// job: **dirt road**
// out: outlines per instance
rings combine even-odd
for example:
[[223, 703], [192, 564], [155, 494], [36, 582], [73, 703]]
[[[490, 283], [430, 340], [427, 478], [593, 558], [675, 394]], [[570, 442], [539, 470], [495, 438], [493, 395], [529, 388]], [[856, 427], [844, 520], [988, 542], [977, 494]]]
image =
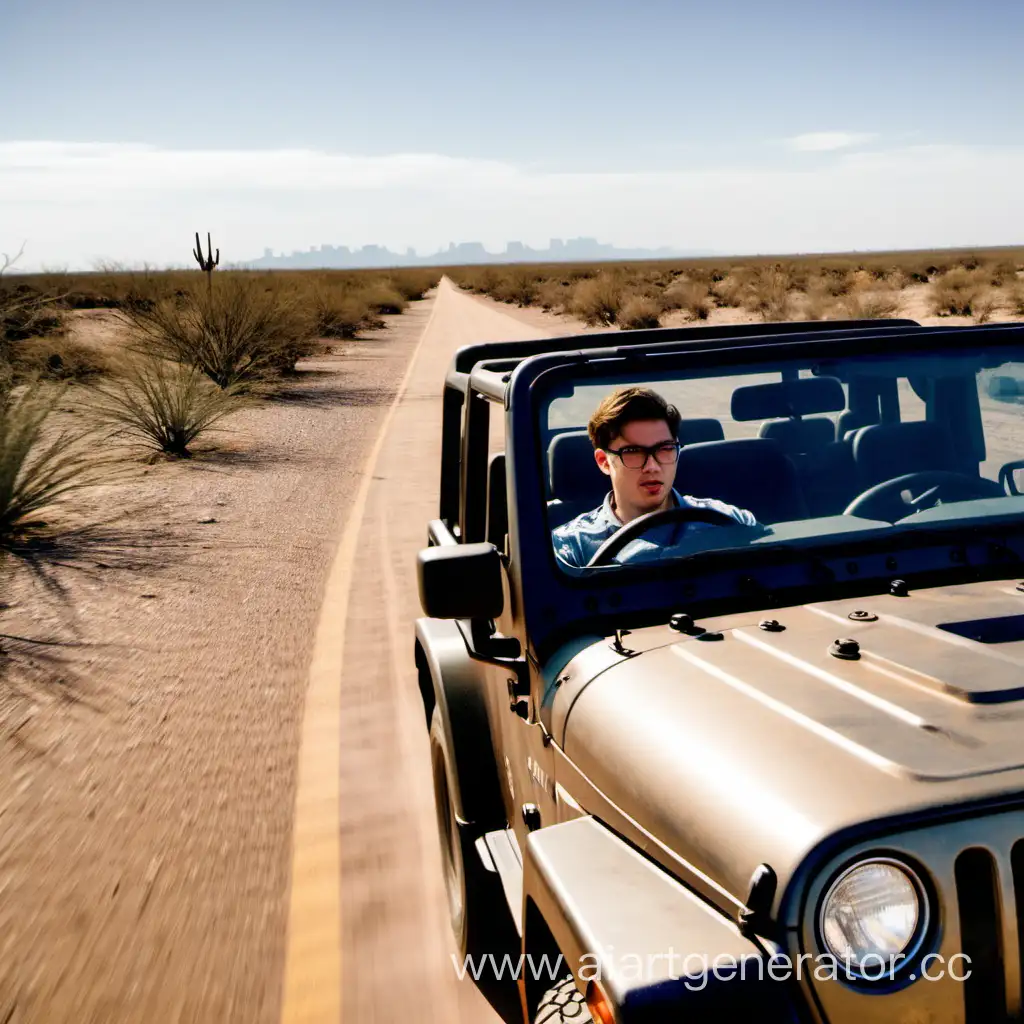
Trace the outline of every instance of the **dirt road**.
[[287, 1024], [342, 1021], [363, 1024], [411, 1021], [443, 1024], [484, 1024], [497, 1019], [470, 983], [458, 983], [449, 957], [452, 942], [445, 912], [424, 723], [411, 656], [413, 619], [419, 614], [414, 555], [424, 545], [426, 520], [436, 515], [439, 470], [441, 386], [448, 361], [458, 346], [478, 341], [544, 336], [541, 332], [459, 292], [445, 280], [405, 382], [367, 467], [366, 483], [345, 532], [327, 590], [307, 702], [295, 828], [296, 851], [283, 1021]]

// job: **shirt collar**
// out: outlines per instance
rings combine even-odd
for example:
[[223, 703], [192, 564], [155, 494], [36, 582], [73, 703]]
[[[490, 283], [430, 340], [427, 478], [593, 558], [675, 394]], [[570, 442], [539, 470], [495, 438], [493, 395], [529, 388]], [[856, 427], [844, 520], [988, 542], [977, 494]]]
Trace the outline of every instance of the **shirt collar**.
[[[614, 492], [610, 489], [606, 495], [598, 513], [598, 520], [601, 526], [609, 526], [617, 529], [624, 525], [615, 512], [612, 506], [612, 501]], [[676, 506], [682, 506], [684, 503], [681, 494], [673, 487], [672, 494]]]

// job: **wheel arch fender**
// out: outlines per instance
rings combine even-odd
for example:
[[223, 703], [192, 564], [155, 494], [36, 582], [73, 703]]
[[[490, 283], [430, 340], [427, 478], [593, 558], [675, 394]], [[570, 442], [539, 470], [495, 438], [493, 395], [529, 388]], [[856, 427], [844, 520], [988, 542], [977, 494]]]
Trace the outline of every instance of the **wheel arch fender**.
[[[582, 992], [593, 980], [622, 1024], [649, 1024], [670, 1019], [709, 1021], [724, 1019], [755, 1019], [773, 1024], [795, 1024], [794, 988], [773, 979], [765, 970], [772, 952], [759, 942], [742, 934], [735, 923], [590, 815], [531, 832], [524, 849], [524, 969], [520, 989], [527, 1013], [533, 1012], [544, 985], [531, 974], [545, 954], [558, 953], [565, 973], [573, 973]], [[730, 962], [736, 967], [731, 977], [726, 976]]]
[[460, 629], [454, 621], [420, 617], [415, 625], [415, 657], [419, 686], [428, 727], [436, 707], [440, 716], [456, 776], [451, 798], [459, 821], [475, 824], [481, 832], [506, 827], [507, 817], [500, 786], [500, 778], [485, 689], [488, 683], [485, 667], [471, 657]]

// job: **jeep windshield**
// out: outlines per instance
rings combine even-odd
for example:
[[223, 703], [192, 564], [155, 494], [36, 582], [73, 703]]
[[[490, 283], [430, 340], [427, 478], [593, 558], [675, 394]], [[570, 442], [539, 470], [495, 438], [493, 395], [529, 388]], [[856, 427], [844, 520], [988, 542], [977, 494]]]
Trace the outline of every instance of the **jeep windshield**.
[[871, 353], [771, 360], [769, 352], [746, 349], [747, 361], [715, 366], [667, 365], [663, 373], [633, 366], [598, 374], [592, 364], [586, 377], [562, 374], [539, 405], [548, 530], [572, 529], [575, 518], [600, 507], [610, 489], [609, 478], [597, 467], [586, 426], [592, 412], [613, 389], [636, 383], [650, 387], [678, 408], [681, 418], [674, 488], [679, 496], [718, 500], [754, 513], [759, 528], [726, 525], [696, 529], [680, 517], [665, 526], [653, 522], [617, 551], [589, 557], [577, 567], [555, 558], [560, 572], [574, 576], [625, 572], [656, 559], [663, 564], [695, 559], [695, 555], [743, 550], [747, 560], [758, 561], [760, 550], [782, 545], [810, 552], [840, 543], [852, 551], [860, 544], [884, 541], [894, 552], [934, 535], [1024, 522], [1024, 347], [984, 346], [984, 335], [973, 332], [957, 347], [946, 333], [943, 346], [923, 351], [901, 351], [897, 341]]

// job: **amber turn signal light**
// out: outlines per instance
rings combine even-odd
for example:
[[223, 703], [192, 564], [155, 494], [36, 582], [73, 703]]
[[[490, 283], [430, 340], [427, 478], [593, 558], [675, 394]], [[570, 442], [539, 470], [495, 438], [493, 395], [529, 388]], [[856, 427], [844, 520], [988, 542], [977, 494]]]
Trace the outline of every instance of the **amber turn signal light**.
[[589, 981], [586, 992], [586, 1002], [595, 1024], [615, 1024], [615, 1019], [609, 1001], [605, 995], [594, 981]]

